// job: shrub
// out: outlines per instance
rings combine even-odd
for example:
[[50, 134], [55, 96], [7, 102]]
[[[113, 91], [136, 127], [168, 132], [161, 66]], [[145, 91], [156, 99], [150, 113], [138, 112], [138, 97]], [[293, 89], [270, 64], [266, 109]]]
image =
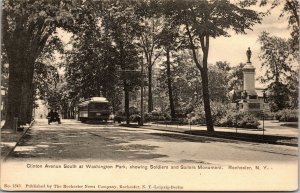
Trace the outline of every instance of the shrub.
[[[226, 115], [227, 111], [231, 109], [231, 108], [228, 104], [224, 104], [219, 102], [211, 102], [211, 110], [213, 122], [216, 125], [218, 125], [221, 119]], [[206, 124], [205, 114], [204, 107], [202, 104], [195, 109], [195, 117], [191, 118], [192, 124]]]
[[149, 122], [160, 121], [171, 120], [171, 119], [170, 115], [166, 114], [164, 114], [160, 112], [154, 111], [156, 112], [146, 113], [144, 115], [144, 120], [145, 122]]
[[281, 110], [275, 113], [275, 115], [276, 119], [282, 122], [297, 122], [298, 120], [298, 110], [296, 109], [285, 109]]
[[220, 121], [218, 126], [236, 127], [234, 126], [236, 126], [240, 128], [258, 128], [259, 124], [260, 125], [259, 121], [252, 113], [248, 112], [229, 112], [231, 113], [227, 113]]
[[269, 111], [265, 111], [259, 110], [261, 111], [256, 111], [249, 113], [258, 119], [261, 120], [264, 118], [266, 120], [273, 120], [274, 116], [274, 113], [273, 113]]
[[[228, 104], [224, 104], [219, 102], [211, 102], [211, 108], [214, 126], [224, 126], [233, 127], [237, 126], [241, 128], [258, 128], [259, 124], [258, 118], [252, 113], [246, 112], [242, 112], [236, 111], [236, 109]], [[195, 112], [195, 116], [191, 118], [191, 123], [194, 124], [206, 124], [205, 114], [203, 105], [197, 108]]]
[[186, 118], [177, 118], [174, 120], [172, 120], [173, 124], [184, 125], [190, 124], [189, 123], [189, 122], [188, 118], [184, 117]]
[[[132, 106], [129, 108], [129, 114], [132, 115], [140, 113], [139, 112], [137, 108]], [[125, 113], [124, 112], [124, 114], [125, 114]]]
[[130, 121], [133, 122], [138, 122], [139, 118], [140, 120], [140, 115], [138, 114], [134, 114], [130, 116]]

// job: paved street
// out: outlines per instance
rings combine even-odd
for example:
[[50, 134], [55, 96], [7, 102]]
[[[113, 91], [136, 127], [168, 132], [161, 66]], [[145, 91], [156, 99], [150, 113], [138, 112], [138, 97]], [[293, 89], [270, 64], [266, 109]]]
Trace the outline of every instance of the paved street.
[[147, 129], [135, 128], [121, 127], [112, 123], [100, 125], [98, 124], [84, 124], [74, 120], [63, 120], [62, 126], [55, 123], [48, 125], [46, 121], [39, 119], [24, 137], [7, 160], [21, 161], [30, 160], [75, 160], [128, 161], [154, 161], [170, 163], [196, 163], [219, 164], [229, 164], [239, 162], [276, 162], [297, 161], [297, 147], [278, 145], [263, 144], [219, 139], [199, 136], [193, 136], [177, 133]]

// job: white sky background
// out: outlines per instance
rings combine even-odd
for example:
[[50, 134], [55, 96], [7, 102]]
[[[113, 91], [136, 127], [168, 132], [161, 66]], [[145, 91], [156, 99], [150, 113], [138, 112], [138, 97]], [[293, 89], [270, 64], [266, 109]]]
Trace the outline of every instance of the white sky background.
[[[208, 63], [214, 64], [218, 61], [225, 61], [229, 62], [230, 66], [235, 66], [241, 63], [247, 62], [246, 51], [250, 46], [252, 53], [251, 61], [256, 69], [256, 78], [261, 75], [263, 75], [263, 71], [261, 69], [261, 62], [258, 57], [260, 52], [260, 43], [258, 42], [258, 38], [259, 34], [263, 31], [269, 32], [271, 36], [276, 36], [287, 39], [290, 37], [290, 29], [288, 29], [288, 22], [286, 17], [279, 18], [282, 8], [282, 6], [279, 6], [271, 11], [271, 14], [263, 18], [262, 23], [254, 25], [252, 31], [250, 30], [246, 31], [247, 34], [242, 35], [238, 35], [234, 33], [231, 34], [231, 37], [219, 37], [215, 39], [211, 38], [210, 41], [210, 47], [209, 52]], [[69, 41], [72, 34], [67, 33], [62, 30], [58, 30], [58, 34], [66, 45]], [[269, 7], [260, 7], [256, 6], [252, 9], [259, 11], [266, 11]], [[258, 81], [256, 85], [260, 85]]]
[[[283, 17], [279, 18], [281, 11], [282, 7], [281, 6], [272, 10], [271, 14], [263, 18], [262, 23], [254, 25], [252, 31], [247, 29], [246, 33], [248, 34], [240, 35], [232, 33], [230, 37], [219, 37], [215, 39], [210, 39], [210, 47], [208, 61], [210, 63], [214, 63], [218, 61], [225, 61], [229, 62], [231, 66], [235, 66], [242, 62], [243, 63], [247, 62], [246, 51], [249, 46], [252, 52], [251, 63], [259, 70], [261, 62], [258, 57], [260, 50], [260, 44], [258, 41], [259, 34], [264, 31], [269, 32], [271, 36], [276, 36], [287, 39], [290, 37], [290, 29], [288, 29], [288, 23], [287, 18]], [[265, 10], [268, 8], [264, 7], [263, 9], [259, 8], [259, 10]]]

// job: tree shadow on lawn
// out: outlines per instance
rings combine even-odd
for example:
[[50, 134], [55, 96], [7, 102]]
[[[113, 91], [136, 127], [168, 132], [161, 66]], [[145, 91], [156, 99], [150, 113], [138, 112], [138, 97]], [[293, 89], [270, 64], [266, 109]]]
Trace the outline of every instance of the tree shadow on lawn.
[[183, 133], [194, 135], [204, 136], [217, 138], [224, 139], [230, 139], [242, 141], [252, 142], [261, 143], [265, 143], [281, 145], [294, 146], [298, 146], [298, 138], [294, 137], [283, 136], [271, 135], [247, 134], [249, 133], [239, 133], [227, 132], [219, 131], [209, 132], [201, 130], [196, 130], [192, 131], [186, 131]]
[[296, 123], [283, 123], [279, 125], [281, 126], [288, 127], [298, 129], [298, 122], [294, 122]]
[[186, 135], [179, 133], [173, 132], [175, 133], [168, 132], [170, 133], [157, 133], [153, 132], [155, 133], [149, 133], [152, 135], [157, 136], [166, 137], [174, 139], [186, 141], [191, 142], [209, 143], [211, 142], [218, 141], [219, 141], [219, 140], [211, 138], [197, 138], [194, 136], [190, 135]]

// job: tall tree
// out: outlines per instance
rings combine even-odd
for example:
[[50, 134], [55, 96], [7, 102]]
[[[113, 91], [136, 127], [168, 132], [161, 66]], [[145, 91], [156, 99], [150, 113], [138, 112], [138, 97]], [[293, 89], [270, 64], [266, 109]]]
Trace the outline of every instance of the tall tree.
[[140, 36], [140, 42], [139, 44], [143, 50], [147, 63], [148, 83], [148, 112], [152, 112], [153, 110], [153, 99], [152, 86], [153, 67], [155, 64], [161, 53], [161, 52], [162, 51], [157, 49], [158, 45], [158, 39], [157, 37], [159, 33], [161, 26], [161, 19], [159, 18], [147, 18], [143, 20], [143, 24], [144, 22], [143, 31]]
[[172, 72], [171, 70], [172, 76], [172, 80], [175, 109], [177, 113], [190, 113], [199, 102], [198, 99], [202, 98], [201, 93], [197, 93], [201, 88], [201, 81], [199, 78], [200, 74], [198, 70], [194, 68], [194, 65], [188, 50], [181, 50], [177, 52], [177, 55], [173, 54], [174, 61], [172, 64]]
[[229, 74], [229, 91], [232, 92], [231, 98], [232, 102], [237, 102], [238, 99], [241, 99], [243, 90], [243, 67], [247, 64], [243, 63], [240, 63], [240, 64], [232, 68]]
[[271, 92], [270, 102], [274, 104], [271, 105], [273, 111], [280, 110], [288, 106], [288, 97], [289, 93], [285, 81], [288, 76], [292, 75], [293, 69], [292, 71], [292, 66], [293, 58], [290, 52], [289, 48], [290, 46], [288, 41], [282, 38], [274, 36], [270, 36], [270, 34], [266, 32], [262, 32], [259, 37], [259, 41], [261, 44], [261, 50], [262, 54], [259, 56], [262, 61], [262, 67], [266, 70], [264, 76], [260, 77], [261, 82], [270, 84], [268, 86]]
[[164, 50], [166, 61], [165, 59], [166, 69], [167, 82], [168, 94], [169, 102], [171, 118], [173, 119], [177, 118], [175, 116], [175, 110], [173, 92], [172, 80], [171, 67], [171, 53], [175, 51], [179, 48], [180, 44], [179, 43], [179, 25], [178, 25], [173, 21], [169, 18], [165, 17], [163, 21], [163, 28], [158, 37], [159, 46]]
[[72, 38], [72, 49], [67, 52], [65, 59], [64, 65], [66, 68], [66, 79], [69, 90], [66, 99], [70, 101], [74, 105], [82, 99], [97, 96], [104, 96], [111, 102], [114, 112], [119, 109], [121, 95], [119, 90], [119, 77], [117, 62], [117, 53], [113, 45], [113, 39], [108, 33], [107, 29], [103, 27], [103, 23], [98, 23], [92, 22], [79, 31], [76, 35], [74, 34]]
[[[234, 67], [232, 67], [229, 77], [229, 89], [231, 90], [235, 89], [239, 89], [242, 85], [243, 77], [243, 69], [246, 64], [244, 63], [240, 63], [240, 64]], [[242, 88], [241, 89], [242, 91]]]
[[121, 71], [121, 78], [123, 83], [124, 95], [125, 99], [124, 100], [126, 120], [127, 124], [129, 124], [129, 118], [130, 114], [129, 110], [130, 104], [129, 105], [130, 99], [130, 93], [137, 84], [137, 76], [134, 76], [134, 72], [137, 70], [138, 66], [139, 59], [138, 54], [138, 49], [135, 43], [140, 32], [140, 27], [137, 16], [135, 14], [135, 2], [120, 1], [116, 0], [117, 1], [106, 2], [103, 4], [104, 8], [103, 14], [103, 18], [102, 22], [104, 27], [112, 38], [115, 51], [116, 64], [120, 67]]
[[292, 64], [291, 66], [292, 59], [289, 50], [289, 45], [287, 40], [274, 36], [270, 36], [270, 34], [266, 32], [262, 32], [259, 37], [259, 41], [261, 45], [261, 53], [259, 57], [262, 61], [262, 67], [266, 67], [266, 71], [265, 75], [261, 79], [262, 82], [279, 82], [283, 81], [287, 74], [288, 73], [292, 71]]
[[[215, 38], [221, 36], [229, 36], [227, 30], [231, 29], [237, 33], [246, 33], [245, 30], [250, 29], [255, 23], [259, 23], [261, 21], [259, 14], [252, 10], [242, 7], [227, 0], [215, 0], [209, 1], [205, 0], [199, 1], [191, 1], [187, 0], [185, 1], [167, 1], [167, 3], [171, 3], [174, 5], [168, 10], [171, 16], [172, 14], [184, 27], [188, 38], [194, 61], [201, 74], [203, 98], [207, 127], [208, 132], [213, 132], [214, 130], [210, 106], [210, 100], [208, 84], [208, 65], [209, 42], [210, 38]], [[198, 47], [201, 47], [203, 57], [201, 62], [197, 56]]]
[[209, 88], [209, 92], [211, 97], [211, 101], [215, 101], [224, 103], [228, 101], [229, 86], [229, 79], [230, 73], [231, 68], [230, 68], [228, 63], [219, 61], [214, 65], [209, 65], [208, 68], [208, 76]]
[[[76, 17], [79, 17], [79, 12], [82, 12], [91, 1], [83, 1], [79, 0], [75, 1], [61, 1], [53, 0], [31, 1], [15, 0], [17, 1], [4, 1], [2, 7], [2, 23], [3, 41], [7, 55], [9, 66], [8, 106], [7, 113], [7, 117], [4, 128], [12, 128], [14, 117], [18, 117], [20, 125], [30, 122], [27, 118], [32, 110], [33, 85], [34, 63], [41, 54], [45, 46], [49, 41], [49, 37], [55, 32], [58, 27], [73, 29], [75, 29]], [[92, 6], [85, 10], [91, 11], [94, 7]], [[87, 11], [85, 15], [89, 15]]]
[[292, 72], [291, 71], [291, 76], [288, 76], [287, 79], [287, 85], [289, 92], [289, 106], [292, 108], [297, 109], [299, 105], [299, 72], [299, 68]]

